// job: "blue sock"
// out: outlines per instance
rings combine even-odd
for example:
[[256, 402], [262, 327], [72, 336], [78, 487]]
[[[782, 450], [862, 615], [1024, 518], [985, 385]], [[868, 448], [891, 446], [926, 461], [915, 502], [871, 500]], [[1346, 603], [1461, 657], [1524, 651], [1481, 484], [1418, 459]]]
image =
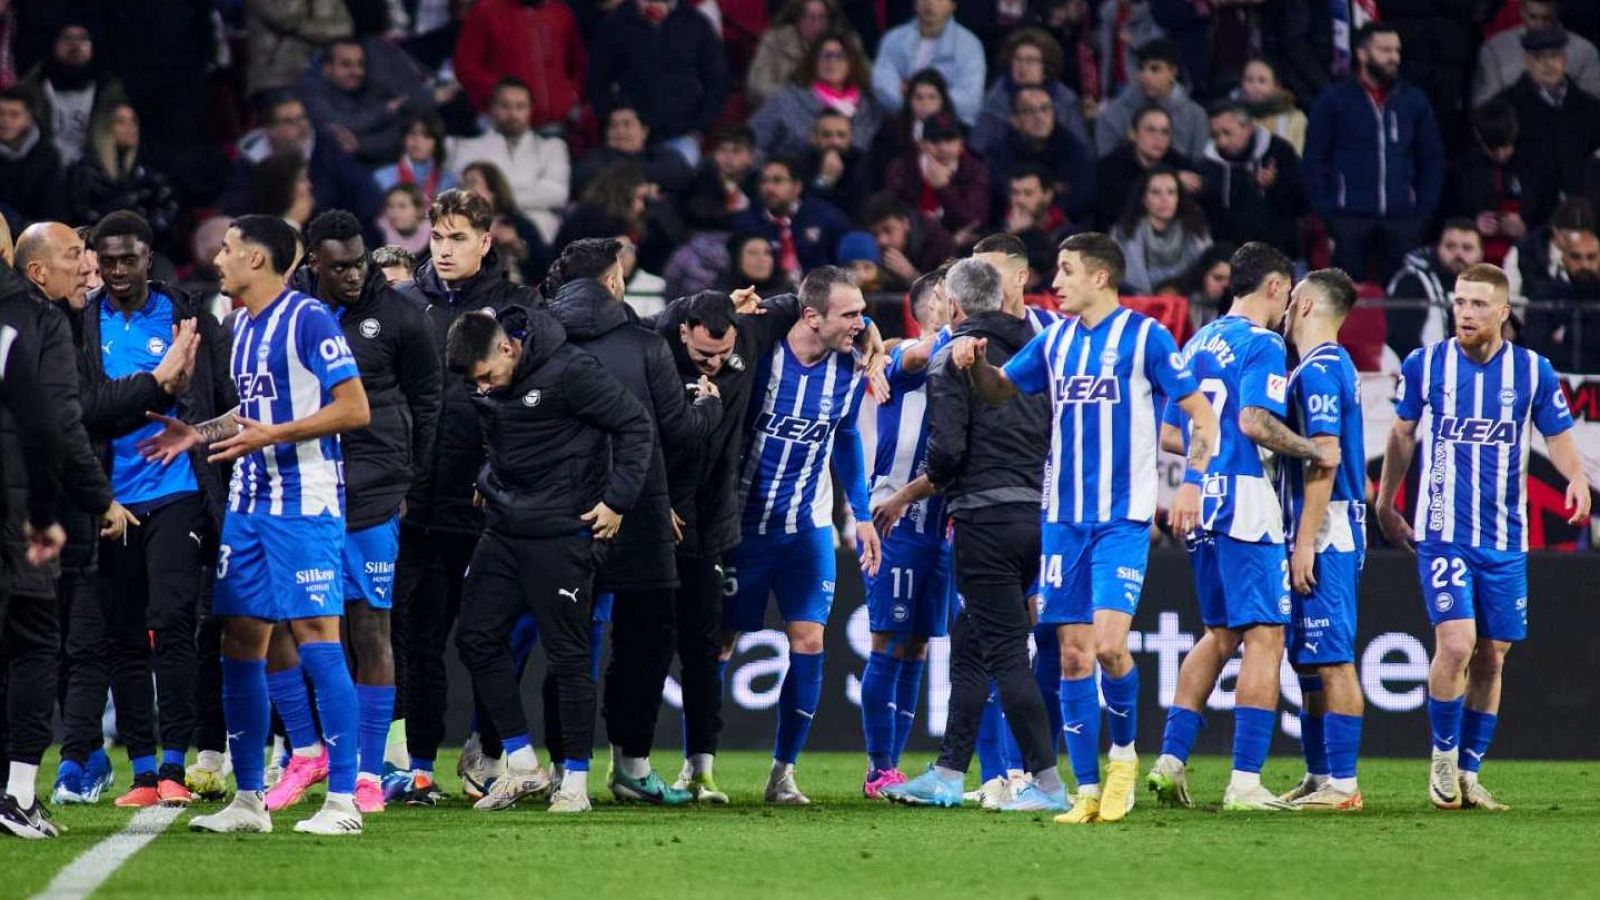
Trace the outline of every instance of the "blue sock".
[[1060, 679], [1060, 651], [1055, 624], [1040, 624], [1033, 631], [1036, 649], [1033, 667], [1034, 675], [1040, 691], [1051, 727], [1051, 734], [1057, 736], [1052, 740], [1053, 747], [1064, 745], [1059, 691]]
[[112, 768], [108, 755], [103, 748], [98, 748], [89, 755], [87, 763], [87, 772], [92, 775], [100, 773], [110, 772]]
[[1204, 720], [1199, 712], [1173, 705], [1169, 710], [1164, 730], [1161, 754], [1173, 756], [1182, 762], [1187, 762], [1194, 743]]
[[985, 782], [1005, 774], [1007, 769], [1002, 734], [1008, 730], [1002, 715], [997, 695], [991, 685], [990, 693], [984, 707], [980, 721], [975, 749], [980, 763], [981, 780]]
[[1320, 675], [1299, 675], [1298, 680], [1302, 696], [1299, 716], [1302, 748], [1308, 774], [1323, 776], [1329, 775], [1329, 764], [1326, 746], [1324, 716], [1309, 712], [1311, 694], [1323, 691], [1323, 681]]
[[1356, 778], [1358, 756], [1363, 722], [1362, 717], [1330, 713], [1325, 716], [1326, 759], [1332, 778]]
[[916, 712], [920, 701], [922, 681], [926, 664], [925, 660], [902, 660], [898, 669], [895, 687], [895, 702], [896, 708], [892, 765], [897, 767], [914, 728]]
[[501, 742], [505, 753], [508, 758], [511, 753], [531, 745], [531, 736], [526, 732], [517, 735], [502, 737]]
[[1060, 678], [1060, 704], [1063, 720], [1063, 731], [1075, 780], [1080, 788], [1099, 784], [1098, 752], [1101, 720], [1098, 692], [1092, 675], [1077, 679]]
[[1259, 774], [1264, 764], [1269, 750], [1276, 713], [1272, 710], [1241, 706], [1236, 706], [1234, 713], [1235, 721], [1232, 768], [1237, 771]]
[[157, 759], [153, 754], [130, 758], [130, 763], [134, 776], [155, 775], [157, 771]]
[[229, 749], [233, 763], [238, 791], [262, 791], [266, 752], [265, 745], [270, 727], [271, 711], [267, 688], [265, 660], [238, 661], [224, 657], [221, 662], [222, 678], [222, 696]]
[[1320, 776], [1330, 775], [1330, 765], [1327, 744], [1325, 716], [1311, 713], [1303, 707], [1299, 714], [1302, 748], [1308, 774]]
[[1464, 694], [1452, 700], [1438, 700], [1429, 695], [1427, 702], [1427, 712], [1430, 723], [1432, 746], [1435, 751], [1446, 752], [1458, 749], [1460, 744], [1464, 703]]
[[789, 655], [789, 667], [780, 693], [774, 755], [777, 761], [788, 764], [794, 764], [806, 741], [820, 700], [823, 678], [823, 653], [808, 654], [791, 651]]
[[356, 684], [355, 688], [358, 707], [359, 729], [359, 759], [358, 772], [378, 777], [382, 772], [388, 733], [393, 715], [395, 689], [393, 685], [378, 685]]
[[861, 681], [861, 711], [865, 744], [871, 767], [875, 770], [890, 769], [892, 764], [896, 714], [895, 689], [899, 662], [889, 653], [873, 651], [869, 656]]
[[358, 766], [359, 716], [354, 685], [341, 644], [334, 642], [303, 643], [299, 648], [303, 665], [315, 689], [318, 714], [321, 722], [329, 759], [328, 792], [353, 794]]
[[1497, 728], [1499, 716], [1470, 709], [1464, 709], [1461, 722], [1461, 739], [1460, 743], [1462, 750], [1459, 763], [1461, 770], [1469, 772], [1478, 772]]
[[601, 656], [605, 635], [606, 622], [596, 621], [591, 623], [590, 640], [591, 677], [597, 684], [601, 676]]
[[163, 749], [161, 760], [161, 766], [177, 766], [181, 768], [185, 765], [186, 757], [186, 750], [182, 749], [169, 749]]
[[84, 766], [75, 761], [63, 759], [58, 766], [57, 777], [58, 782], [65, 783], [69, 790], [76, 792], [80, 791], [84, 777]]
[[588, 772], [590, 769], [590, 761], [587, 757], [583, 759], [568, 759], [564, 761], [563, 766], [565, 771], [580, 772]]
[[1138, 700], [1140, 688], [1139, 671], [1136, 665], [1120, 678], [1110, 676], [1105, 670], [1101, 671], [1100, 686], [1106, 702], [1107, 720], [1111, 743], [1120, 746], [1131, 746], [1136, 742], [1138, 719]]
[[284, 725], [291, 748], [306, 748], [314, 745], [320, 740], [313, 720], [310, 701], [305, 682], [305, 674], [302, 664], [280, 671], [266, 673], [266, 679], [268, 694]]

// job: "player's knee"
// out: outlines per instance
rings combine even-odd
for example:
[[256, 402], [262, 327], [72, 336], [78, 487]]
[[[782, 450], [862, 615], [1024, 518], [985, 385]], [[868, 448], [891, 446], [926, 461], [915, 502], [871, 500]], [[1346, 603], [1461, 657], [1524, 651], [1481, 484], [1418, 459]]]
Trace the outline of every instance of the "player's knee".
[[1126, 636], [1107, 636], [1097, 638], [1095, 649], [1095, 655], [1101, 666], [1109, 671], [1116, 672], [1125, 671], [1131, 661], [1131, 655], [1128, 650]]
[[815, 654], [823, 652], [823, 641], [820, 629], [813, 631], [808, 629], [797, 633], [790, 636], [790, 651], [807, 654]]
[[1095, 657], [1088, 649], [1077, 646], [1071, 646], [1062, 650], [1061, 659], [1061, 673], [1064, 678], [1075, 680], [1087, 677], [1092, 674]]
[[1503, 670], [1504, 662], [1504, 652], [1494, 647], [1493, 642], [1485, 641], [1476, 645], [1470, 659], [1469, 670], [1475, 678], [1486, 679], [1498, 678]]
[[920, 661], [925, 659], [927, 655], [927, 645], [928, 637], [912, 635], [907, 638], [901, 650], [899, 658], [911, 661]]
[[1465, 668], [1473, 658], [1476, 647], [1475, 637], [1470, 634], [1440, 634], [1436, 639], [1435, 657], [1438, 662], [1453, 669]]

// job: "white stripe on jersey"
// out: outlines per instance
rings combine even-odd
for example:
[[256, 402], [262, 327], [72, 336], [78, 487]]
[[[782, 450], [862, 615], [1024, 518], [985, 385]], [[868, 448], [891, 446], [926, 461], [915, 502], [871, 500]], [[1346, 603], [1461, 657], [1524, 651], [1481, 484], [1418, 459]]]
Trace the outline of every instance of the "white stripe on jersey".
[[[777, 499], [778, 488], [782, 484], [782, 479], [774, 478], [768, 489], [758, 533], [765, 534]], [[793, 408], [789, 411], [789, 415], [798, 416], [803, 407], [805, 393], [808, 382], [808, 376], [801, 376], [798, 382]], [[784, 440], [779, 459], [778, 468], [780, 472], [786, 470], [793, 442]], [[781, 356], [774, 361], [774, 372], [781, 375], [783, 362]], [[753, 455], [759, 470], [760, 455]], [[764, 452], [765, 440], [759, 446]], [[781, 343], [779, 353], [781, 354]]]
[[[1531, 398], [1537, 396], [1539, 378], [1539, 355], [1531, 350], [1523, 348], [1528, 364], [1530, 402], [1521, 424], [1521, 448], [1518, 477], [1521, 483], [1518, 487], [1518, 502], [1521, 537], [1520, 550], [1525, 553], [1529, 550], [1528, 536], [1529, 528], [1527, 509], [1527, 493], [1528, 469], [1532, 442], [1528, 432], [1532, 425], [1532, 418], [1535, 405]], [[1507, 528], [1501, 528], [1498, 544], [1500, 549], [1505, 549]], [[1503, 466], [1500, 473], [1503, 479], [1507, 467]], [[1508, 504], [1501, 504], [1502, 515]]]
[[[1075, 403], [1073, 412], [1074, 418], [1072, 459], [1077, 466], [1084, 459], [1083, 424], [1083, 404]], [[1070, 478], [1073, 484], [1074, 510], [1077, 517], [1076, 521], [1082, 521], [1082, 512], [1084, 501], [1083, 490], [1084, 480], [1075, 473], [1065, 476]], [[1080, 376], [1086, 374], [1090, 347], [1090, 342], [1086, 340], [1081, 347], [1075, 373]]]
[[[1445, 442], [1443, 481], [1444, 514], [1441, 540], [1452, 543], [1455, 539], [1456, 509], [1456, 455], [1453, 449]], [[1443, 391], [1447, 416], [1459, 417], [1458, 364], [1459, 354], [1453, 351], [1453, 346], [1445, 356], [1443, 372]]]
[[[1099, 456], [1098, 465], [1098, 520], [1102, 522], [1111, 521], [1111, 511], [1113, 472], [1113, 454], [1115, 439], [1113, 420], [1114, 404], [1110, 403], [1097, 403]], [[1116, 318], [1107, 337], [1106, 346], [1113, 355], [1108, 357], [1103, 353], [1101, 359], [1101, 377], [1115, 378], [1116, 349], [1120, 347], [1122, 336], [1130, 316], [1120, 311], [1112, 313]], [[1131, 381], [1137, 380], [1139, 374], [1136, 369]]]
[[[1155, 320], [1147, 318], [1143, 321], [1136, 345], [1133, 370], [1135, 376], [1131, 381], [1129, 416], [1130, 420], [1128, 449], [1130, 457], [1128, 518], [1141, 521], [1152, 519], [1156, 513], [1157, 495], [1156, 460], [1159, 452], [1155, 429], [1157, 417], [1153, 399], [1154, 393], [1153, 386], [1146, 376], [1146, 362], [1147, 342]], [[1169, 398], [1168, 402], [1177, 402], [1178, 398]]]
[[[1495, 505], [1496, 549], [1507, 550], [1507, 529], [1508, 521], [1507, 510], [1509, 499], [1507, 492], [1509, 450], [1507, 444], [1501, 443], [1495, 448], [1496, 460], [1496, 471], [1494, 501]], [[1501, 385], [1515, 385], [1515, 353], [1509, 352], [1503, 356], [1501, 371]], [[1507, 421], [1513, 418], [1516, 398], [1513, 394], [1511, 404], [1501, 403], [1498, 420]], [[1533, 372], [1536, 384], [1537, 368]]]
[[[314, 438], [291, 445], [283, 451], [293, 456], [300, 476], [300, 507], [297, 514], [304, 516], [315, 516], [330, 512], [338, 514], [340, 509], [338, 463], [332, 463], [323, 452], [323, 438]], [[311, 370], [300, 364], [298, 341], [298, 319], [317, 300], [309, 299], [297, 305], [288, 327], [290, 346], [288, 369], [291, 395], [292, 419], [297, 420], [311, 416], [322, 408], [322, 383]], [[309, 348], [316, 353], [319, 348]]]
[[1417, 425], [1417, 433], [1422, 435], [1423, 457], [1419, 474], [1419, 484], [1421, 488], [1413, 517], [1413, 530], [1419, 539], [1426, 533], [1428, 518], [1428, 486], [1431, 482], [1438, 453], [1431, 423], [1432, 415], [1431, 393], [1432, 363], [1436, 348], [1446, 344], [1442, 343], [1429, 345], [1424, 351], [1420, 397], [1422, 414]]
[[[798, 521], [799, 510], [809, 478], [816, 470], [816, 456], [824, 446], [832, 446], [830, 442], [812, 442], [807, 449], [802, 469], [796, 481], [792, 501], [785, 519], [785, 529], [787, 533], [795, 533]], [[825, 470], [820, 474], [810, 513], [811, 524], [816, 525], [817, 507], [825, 501], [826, 511], [823, 524], [831, 521], [832, 503], [832, 480]], [[821, 394], [824, 398], [831, 397], [837, 377], [837, 367], [830, 358], [825, 366]], [[802, 398], [809, 380], [803, 377], [799, 394]], [[797, 403], [797, 414], [801, 405]]]
[[900, 416], [894, 452], [889, 472], [877, 478], [873, 486], [872, 496], [875, 501], [885, 500], [912, 480], [914, 474], [912, 470], [917, 448], [920, 442], [925, 425], [926, 405], [926, 392], [924, 386], [904, 393], [897, 398], [900, 404]]
[[[264, 475], [267, 480], [269, 503], [268, 514], [273, 515], [282, 515], [282, 498], [283, 484], [275, 447], [266, 447], [261, 452], [261, 459], [264, 465]], [[267, 341], [278, 334], [283, 315], [293, 305], [291, 300], [277, 304], [261, 333], [262, 341]], [[257, 405], [263, 424], [276, 424], [271, 401]], [[294, 349], [294, 340], [291, 332], [288, 341], [288, 351], [292, 364]], [[252, 491], [250, 512], [255, 512], [256, 493]], [[270, 370], [270, 356], [267, 361]]]
[[[1470, 500], [1472, 545], [1477, 547], [1480, 542], [1481, 527], [1479, 514], [1481, 506], [1482, 492], [1476, 489], [1471, 492]], [[1483, 418], [1485, 413], [1484, 404], [1484, 380], [1482, 371], [1474, 375], [1473, 387], [1474, 395], [1474, 417]], [[1480, 463], [1484, 451], [1482, 447], [1475, 447], [1471, 454], [1471, 485], [1480, 486]]]
[[[1049, 470], [1044, 480], [1043, 495], [1047, 515], [1052, 521], [1059, 513], [1059, 491], [1057, 486], [1063, 475], [1063, 449], [1058, 420], [1056, 433], [1051, 443]], [[1052, 339], [1056, 342], [1049, 350], [1053, 359], [1050, 366], [1052, 372], [1065, 370], [1065, 356], [1078, 326], [1078, 321], [1075, 317], [1069, 322], [1057, 323]]]

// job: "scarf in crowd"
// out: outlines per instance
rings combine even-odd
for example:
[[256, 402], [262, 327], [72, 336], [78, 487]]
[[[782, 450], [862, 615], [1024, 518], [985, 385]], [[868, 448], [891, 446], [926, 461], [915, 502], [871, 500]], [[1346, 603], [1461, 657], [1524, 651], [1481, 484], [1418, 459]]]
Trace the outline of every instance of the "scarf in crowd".
[[1145, 249], [1145, 260], [1150, 271], [1164, 270], [1169, 271], [1181, 266], [1188, 241], [1183, 225], [1176, 220], [1170, 223], [1164, 232], [1159, 232], [1154, 229], [1148, 217], [1142, 217], [1136, 229], [1136, 237], [1141, 240]]
[[848, 118], [853, 119], [861, 103], [861, 90], [853, 85], [841, 90], [835, 89], [820, 81], [813, 84], [813, 93], [824, 106], [834, 110]]
[[419, 183], [413, 164], [403, 153], [401, 158], [397, 165], [397, 173], [398, 183], [407, 184], [418, 184], [427, 203], [431, 203], [436, 195], [440, 179], [440, 166], [430, 161], [424, 165], [426, 174]]

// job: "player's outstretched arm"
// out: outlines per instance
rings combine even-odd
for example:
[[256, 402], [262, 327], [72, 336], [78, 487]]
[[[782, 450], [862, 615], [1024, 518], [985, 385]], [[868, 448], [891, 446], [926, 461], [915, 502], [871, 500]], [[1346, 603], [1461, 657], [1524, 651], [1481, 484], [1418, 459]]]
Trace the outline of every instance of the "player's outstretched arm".
[[880, 536], [886, 539], [911, 505], [933, 496], [939, 491], [924, 473], [909, 482], [893, 494], [874, 506], [872, 512], [874, 524]]
[[1282, 455], [1298, 459], [1311, 460], [1320, 465], [1327, 465], [1327, 459], [1313, 442], [1297, 434], [1268, 409], [1247, 405], [1239, 414], [1239, 425], [1241, 432], [1255, 444]]
[[350, 377], [333, 386], [330, 391], [331, 401], [310, 416], [279, 424], [266, 424], [235, 414], [234, 418], [239, 430], [234, 434], [210, 443], [209, 462], [216, 463], [231, 461], [272, 445], [297, 443], [363, 428], [370, 423], [370, 411], [365, 391], [358, 377]]
[[1572, 513], [1568, 520], [1568, 524], [1581, 525], [1589, 518], [1591, 511], [1591, 486], [1570, 429], [1559, 434], [1546, 438], [1547, 454], [1552, 463], [1568, 482], [1565, 499], [1566, 503], [1564, 508]]
[[1376, 506], [1380, 530], [1392, 545], [1412, 551], [1415, 538], [1410, 525], [1395, 507], [1395, 498], [1400, 490], [1415, 453], [1416, 440], [1414, 420], [1396, 419], [1388, 437], [1381, 470]]
[[1019, 392], [1003, 371], [989, 363], [986, 356], [987, 338], [957, 338], [950, 346], [950, 364], [957, 369], [966, 371], [976, 394], [987, 403], [993, 405], [1001, 405]]

